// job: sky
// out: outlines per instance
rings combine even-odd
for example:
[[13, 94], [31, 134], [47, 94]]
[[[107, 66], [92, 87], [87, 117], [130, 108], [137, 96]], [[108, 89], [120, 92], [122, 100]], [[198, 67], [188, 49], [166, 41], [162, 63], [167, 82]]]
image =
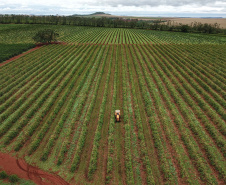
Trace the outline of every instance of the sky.
[[115, 15], [142, 16], [154, 16], [187, 17], [226, 17], [226, 0], [160, 0], [98, 0], [0, 0], [0, 14], [23, 14], [46, 15], [61, 15], [84, 14], [88, 14], [96, 12], [102, 12], [109, 13]]

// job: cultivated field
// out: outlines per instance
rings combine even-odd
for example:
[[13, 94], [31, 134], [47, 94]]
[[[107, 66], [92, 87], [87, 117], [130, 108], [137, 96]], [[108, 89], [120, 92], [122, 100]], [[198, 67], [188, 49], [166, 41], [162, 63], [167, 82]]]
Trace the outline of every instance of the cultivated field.
[[[98, 28], [55, 26], [62, 34], [60, 39], [65, 44], [43, 46], [0, 67], [0, 148], [2, 152], [24, 158], [26, 162], [47, 171], [57, 174], [71, 184], [198, 184], [226, 184], [226, 139], [225, 109], [226, 105], [226, 38], [194, 34], [159, 32], [144, 30]], [[114, 113], [115, 109], [120, 109], [122, 114], [121, 122], [115, 122]], [[24, 35], [32, 34], [28, 28]]]
[[220, 26], [220, 28], [224, 28], [225, 30], [226, 26], [226, 18], [166, 18], [163, 20], [171, 20], [172, 22], [186, 24], [191, 25], [191, 23], [193, 23], [198, 22], [203, 24], [208, 23], [206, 24], [210, 24], [214, 25], [212, 24], [218, 23]]

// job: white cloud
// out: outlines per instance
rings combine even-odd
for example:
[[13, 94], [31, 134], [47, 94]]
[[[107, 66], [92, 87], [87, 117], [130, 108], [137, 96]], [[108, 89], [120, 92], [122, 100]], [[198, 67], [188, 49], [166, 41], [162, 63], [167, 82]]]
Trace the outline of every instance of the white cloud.
[[86, 14], [93, 13], [97, 11], [101, 11], [113, 14], [122, 15], [160, 15], [183, 16], [197, 16], [195, 15], [204, 16], [219, 16], [226, 17], [226, 11], [225, 13], [226, 4], [226, 0], [198, 0], [194, 1], [188, 0], [131, 0], [124, 1], [118, 0], [85, 0], [81, 1], [75, 0], [66, 0], [62, 1], [58, 0], [34, 0], [20, 0], [19, 2], [16, 0], [0, 0], [0, 14], [12, 14], [10, 13], [18, 14], [58, 14], [66, 15], [75, 14]]

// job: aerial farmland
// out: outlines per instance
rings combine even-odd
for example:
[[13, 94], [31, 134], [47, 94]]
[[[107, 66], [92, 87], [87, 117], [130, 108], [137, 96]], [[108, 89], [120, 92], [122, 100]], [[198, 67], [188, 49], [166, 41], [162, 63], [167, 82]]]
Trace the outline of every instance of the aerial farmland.
[[[1, 36], [0, 41], [1, 50], [0, 55], [0, 145], [1, 156], [6, 155], [40, 171], [39, 175], [41, 179], [35, 178], [35, 170], [31, 171], [30, 180], [37, 184], [137, 184], [226, 184], [226, 117], [225, 113], [226, 103], [226, 37], [212, 35], [120, 28], [107, 28], [61, 25], [26, 25], [16, 24], [0, 25]], [[35, 33], [43, 28], [56, 30], [59, 34], [58, 43], [36, 46], [32, 38]], [[115, 110], [120, 110], [120, 121], [115, 120]]]

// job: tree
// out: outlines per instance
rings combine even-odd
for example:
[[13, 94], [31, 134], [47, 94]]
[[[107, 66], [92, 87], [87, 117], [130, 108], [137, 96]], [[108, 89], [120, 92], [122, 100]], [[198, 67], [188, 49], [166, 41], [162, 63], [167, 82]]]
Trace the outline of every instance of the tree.
[[51, 41], [56, 41], [57, 37], [59, 37], [59, 34], [53, 30], [49, 29], [44, 29], [46, 30], [42, 30], [36, 33], [36, 34], [33, 38], [35, 42], [48, 43], [53, 42]]
[[181, 31], [184, 32], [189, 32], [190, 27], [187, 25], [182, 25], [181, 27]]

